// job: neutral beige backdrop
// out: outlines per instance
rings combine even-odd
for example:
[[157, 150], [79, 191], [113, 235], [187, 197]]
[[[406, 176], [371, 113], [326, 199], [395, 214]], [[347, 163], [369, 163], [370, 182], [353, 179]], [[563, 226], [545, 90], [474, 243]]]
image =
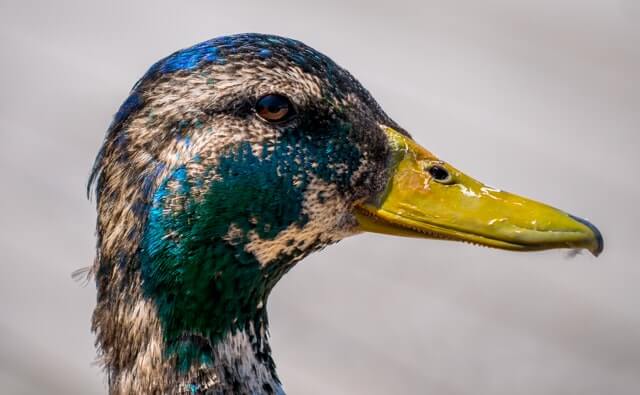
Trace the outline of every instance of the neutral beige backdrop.
[[552, 0], [290, 1], [0, 1], [0, 392], [4, 394], [104, 394], [104, 377], [93, 363], [95, 354], [89, 323], [95, 297], [93, 284], [83, 287], [71, 280], [71, 272], [92, 262], [94, 209], [83, 194], [89, 170], [110, 119], [134, 82], [153, 62], [175, 50], [215, 36], [252, 30], [296, 37], [330, 56], [360, 79], [386, 110], [426, 147], [488, 184], [548, 202], [593, 221], [605, 233], [606, 250], [597, 261], [586, 253], [570, 259], [563, 251], [517, 254], [443, 242], [399, 239], [368, 235], [351, 238], [303, 261], [277, 286], [270, 301], [272, 343], [281, 378], [290, 394], [640, 394], [640, 271], [639, 246], [640, 4], [637, 0]]

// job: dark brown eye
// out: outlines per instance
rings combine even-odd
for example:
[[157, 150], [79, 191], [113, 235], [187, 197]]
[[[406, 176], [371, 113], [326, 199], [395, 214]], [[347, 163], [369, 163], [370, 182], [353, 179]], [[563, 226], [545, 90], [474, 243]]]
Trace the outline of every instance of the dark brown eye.
[[255, 108], [257, 114], [262, 118], [270, 122], [277, 122], [285, 120], [294, 115], [294, 110], [293, 106], [288, 98], [282, 95], [276, 94], [270, 94], [265, 96], [264, 96], [257, 101]]

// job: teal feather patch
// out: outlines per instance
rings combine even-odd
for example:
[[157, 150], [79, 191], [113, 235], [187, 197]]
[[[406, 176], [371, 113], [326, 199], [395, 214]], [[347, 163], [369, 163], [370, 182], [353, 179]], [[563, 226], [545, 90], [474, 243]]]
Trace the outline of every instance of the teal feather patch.
[[[187, 370], [193, 361], [207, 362], [207, 349], [193, 344], [184, 333], [195, 333], [208, 339], [208, 344], [213, 345], [228, 333], [233, 333], [249, 324], [266, 320], [263, 306], [272, 287], [289, 268], [285, 263], [311, 251], [295, 250], [263, 266], [254, 255], [244, 250], [251, 234], [267, 241], [273, 239], [282, 231], [293, 225], [302, 228], [308, 220], [303, 204], [311, 178], [317, 178], [335, 184], [348, 183], [351, 175], [359, 165], [360, 155], [356, 146], [339, 142], [349, 130], [348, 125], [326, 134], [324, 138], [306, 139], [294, 132], [274, 145], [262, 147], [260, 156], [255, 155], [250, 144], [243, 143], [220, 157], [216, 167], [190, 174], [188, 165], [177, 168], [155, 192], [144, 235], [141, 253], [141, 270], [145, 295], [154, 300], [162, 323], [167, 353], [177, 355], [179, 366]], [[205, 191], [199, 194], [194, 192], [204, 186]], [[343, 166], [336, 166], [336, 158], [340, 159]]]

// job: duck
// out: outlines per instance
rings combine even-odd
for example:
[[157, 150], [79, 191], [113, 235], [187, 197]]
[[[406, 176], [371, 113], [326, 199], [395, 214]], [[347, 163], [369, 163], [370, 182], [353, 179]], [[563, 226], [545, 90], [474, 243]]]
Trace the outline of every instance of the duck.
[[215, 38], [176, 52], [157, 62], [139, 79], [111, 121], [93, 167], [87, 190], [96, 200], [96, 258], [90, 270], [97, 288], [97, 302], [91, 319], [98, 355], [111, 394], [175, 393], [186, 394], [285, 394], [269, 345], [267, 303], [271, 290], [288, 271], [306, 256], [347, 237], [366, 232], [395, 236], [458, 241], [513, 251], [532, 251], [561, 248], [589, 251], [596, 256], [603, 251], [603, 236], [591, 222], [547, 205], [482, 184], [419, 145], [406, 130], [389, 117], [355, 77], [326, 56], [297, 40], [268, 34], [248, 33]]

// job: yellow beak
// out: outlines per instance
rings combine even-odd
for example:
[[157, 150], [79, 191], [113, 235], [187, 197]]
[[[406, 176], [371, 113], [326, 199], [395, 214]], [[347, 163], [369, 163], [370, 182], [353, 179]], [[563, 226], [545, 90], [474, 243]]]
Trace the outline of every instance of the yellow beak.
[[385, 129], [392, 148], [389, 167], [391, 175], [385, 190], [371, 199], [356, 206], [355, 213], [360, 228], [365, 231], [410, 237], [458, 240], [496, 248], [521, 251], [527, 251], [559, 248], [588, 249], [595, 257], [603, 251], [603, 238], [597, 228], [586, 221], [544, 204], [486, 186], [440, 160], [409, 138], [390, 128]]

